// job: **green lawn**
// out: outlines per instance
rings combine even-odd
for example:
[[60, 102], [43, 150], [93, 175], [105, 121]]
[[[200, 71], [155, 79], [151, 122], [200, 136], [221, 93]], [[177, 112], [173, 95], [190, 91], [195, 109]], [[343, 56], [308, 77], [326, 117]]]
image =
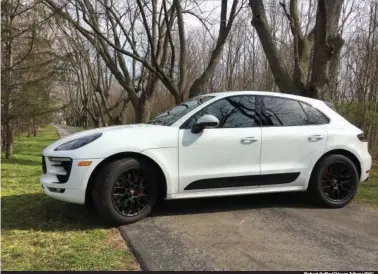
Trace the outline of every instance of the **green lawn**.
[[360, 203], [367, 203], [375, 206], [378, 207], [378, 162], [374, 161], [369, 180], [365, 182], [360, 183], [358, 192], [356, 197], [355, 202]]
[[42, 149], [58, 138], [54, 128], [50, 126], [41, 130], [38, 137], [19, 137], [15, 139], [14, 150], [14, 159], [10, 161], [4, 159], [2, 154], [2, 183], [1, 193], [2, 207], [1, 211], [2, 225], [2, 239], [1, 262], [3, 270], [135, 270], [139, 268], [133, 256], [128, 250], [117, 229], [104, 227], [91, 209], [84, 206], [65, 203], [48, 198], [42, 191], [39, 182], [39, 177], [41, 173], [41, 155]]
[[85, 130], [86, 130], [85, 128], [81, 127], [75, 127], [64, 125], [60, 125], [61, 128], [68, 130], [68, 131], [73, 133], [78, 132]]

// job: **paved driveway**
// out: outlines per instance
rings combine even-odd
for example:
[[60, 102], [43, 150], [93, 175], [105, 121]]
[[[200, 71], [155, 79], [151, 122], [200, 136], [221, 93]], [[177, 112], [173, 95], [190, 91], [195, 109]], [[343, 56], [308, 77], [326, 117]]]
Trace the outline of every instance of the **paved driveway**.
[[313, 208], [295, 194], [278, 195], [274, 194], [191, 200], [166, 201], [155, 210], [153, 216], [133, 224], [121, 227], [121, 233], [136, 254], [138, 260], [145, 270], [335, 270], [339, 271], [354, 270], [378, 270], [378, 210], [372, 207], [352, 204], [342, 209], [333, 209]]
[[55, 128], [57, 132], [61, 139], [62, 138], [72, 134], [76, 132], [75, 128], [73, 127], [57, 125], [54, 125]]

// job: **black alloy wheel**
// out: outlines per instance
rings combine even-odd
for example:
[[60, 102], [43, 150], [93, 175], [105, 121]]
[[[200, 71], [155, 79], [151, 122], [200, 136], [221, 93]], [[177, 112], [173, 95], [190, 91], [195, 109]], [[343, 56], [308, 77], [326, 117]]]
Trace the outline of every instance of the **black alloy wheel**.
[[348, 204], [354, 197], [357, 192], [359, 176], [356, 166], [352, 160], [344, 155], [334, 154], [333, 155], [329, 155], [320, 160], [316, 165], [312, 173], [308, 189], [307, 191], [311, 198], [316, 202], [326, 207], [335, 208], [341, 208]]
[[325, 169], [321, 178], [321, 187], [324, 194], [327, 198], [334, 202], [341, 202], [347, 199], [352, 194], [355, 187], [356, 186], [353, 172], [354, 172], [350, 165], [349, 165], [344, 162], [340, 161], [341, 162], [335, 162], [331, 164]]
[[112, 200], [115, 207], [119, 213], [127, 217], [131, 217], [135, 216], [139, 214], [147, 207], [149, 198], [148, 187], [148, 181], [141, 170], [135, 169], [124, 172], [115, 183], [113, 187], [112, 194]]
[[92, 192], [92, 199], [97, 210], [106, 223], [119, 225], [128, 224], [139, 221], [150, 214], [157, 200], [158, 194], [158, 187], [157, 172], [155, 166], [143, 159], [130, 157], [116, 160], [108, 163], [100, 170], [93, 187]]

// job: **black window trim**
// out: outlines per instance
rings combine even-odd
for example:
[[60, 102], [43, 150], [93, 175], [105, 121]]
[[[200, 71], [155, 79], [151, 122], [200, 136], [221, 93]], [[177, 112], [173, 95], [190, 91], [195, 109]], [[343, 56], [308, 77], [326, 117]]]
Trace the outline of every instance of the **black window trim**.
[[[207, 105], [202, 108], [193, 114], [183, 122], [179, 128], [180, 129], [191, 129], [185, 126], [188, 121], [199, 112], [203, 110], [205, 108], [221, 100], [226, 98], [230, 98], [242, 96], [251, 96], [255, 97], [255, 110], [257, 114], [261, 116], [262, 114], [261, 106], [264, 104], [263, 98], [266, 97], [270, 97], [282, 99], [295, 101], [299, 103], [300, 106], [307, 118], [307, 122], [308, 120], [309, 122], [308, 115], [306, 112], [303, 108], [301, 103], [305, 104], [313, 108], [318, 111], [323, 115], [326, 117], [328, 122], [323, 124], [311, 124], [299, 125], [287, 126], [283, 125], [278, 127], [282, 127], [311, 126], [316, 126], [330, 124], [331, 120], [328, 115], [324, 114], [322, 111], [308, 103], [304, 101], [292, 98], [281, 96], [270, 95], [250, 94], [242, 94], [238, 95], [234, 95], [222, 97], [215, 101], [214, 101]], [[274, 126], [262, 125], [262, 120], [260, 120], [260, 125], [257, 125], [252, 128], [259, 127], [277, 127], [279, 126]]]
[[[317, 108], [316, 108], [312, 106], [308, 103], [301, 100], [296, 99], [282, 96], [266, 95], [255, 95], [256, 97], [256, 107], [257, 105], [261, 106], [261, 105], [265, 104], [263, 98], [266, 97], [280, 98], [281, 99], [290, 100], [298, 102], [300, 106], [307, 118], [307, 122], [308, 120], [309, 122], [308, 115], [301, 105], [301, 103], [305, 104], [313, 108], [318, 111], [327, 118], [328, 122], [324, 124], [310, 124], [300, 125], [284, 126], [286, 125], [276, 126], [272, 125], [272, 126], [267, 125], [263, 125], [261, 124], [260, 126], [265, 128], [268, 127], [289, 127], [316, 126], [329, 124], [331, 120], [330, 119], [330, 118]], [[261, 111], [261, 109], [258, 110]]]
[[[257, 104], [258, 95], [254, 94], [233, 94], [235, 95], [226, 96], [222, 97], [215, 101], [214, 101], [207, 105], [203, 107], [199, 110], [193, 114], [183, 122], [179, 128], [180, 129], [191, 129], [186, 126], [185, 126], [188, 121], [194, 117], [197, 113], [210, 106], [220, 101], [221, 100], [228, 98], [231, 98], [245, 96], [251, 96], [255, 98], [255, 112], [260, 112], [260, 109], [258, 109], [258, 102]], [[246, 128], [254, 128], [261, 127], [261, 119], [260, 121], [260, 125], [257, 125], [253, 127], [243, 127]]]

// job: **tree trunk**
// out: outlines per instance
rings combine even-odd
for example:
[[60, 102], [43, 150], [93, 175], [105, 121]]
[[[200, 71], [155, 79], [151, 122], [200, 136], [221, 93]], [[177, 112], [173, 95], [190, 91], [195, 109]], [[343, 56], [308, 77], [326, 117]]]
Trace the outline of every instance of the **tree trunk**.
[[225, 37], [221, 39], [220, 40], [219, 44], [217, 44], [215, 49], [212, 53], [210, 59], [206, 69], [200, 77], [196, 79], [192, 85], [189, 90], [189, 98], [195, 97], [197, 95], [205, 91], [206, 86], [210, 80], [221, 57], [221, 52], [222, 54], [223, 50], [227, 35], [225, 34], [224, 33]]
[[36, 119], [34, 115], [33, 120], [33, 136], [36, 137], [37, 135], [37, 130]]
[[144, 123], [149, 121], [151, 116], [151, 103], [152, 103], [150, 98], [142, 98], [144, 97], [140, 98], [138, 106], [135, 109], [135, 123]]
[[5, 151], [5, 158], [7, 159], [11, 159], [13, 155], [13, 131], [12, 126], [10, 121], [7, 121], [5, 124], [5, 131], [6, 135], [5, 140], [6, 138]]
[[84, 119], [83, 126], [86, 130], [88, 127], [88, 114], [87, 116], [84, 112]]
[[[333, 59], [338, 60], [337, 55], [339, 55], [341, 48], [344, 43], [344, 41], [338, 33], [338, 23], [340, 16], [343, 0], [319, 0], [316, 19], [314, 45], [314, 52], [312, 64], [312, 73], [308, 88], [308, 92], [307, 96], [314, 98], [324, 98], [326, 95], [326, 87], [332, 73], [330, 75], [330, 61]], [[337, 69], [334, 63], [332, 69]]]
[[112, 125], [122, 125], [122, 112], [120, 115], [116, 116], [112, 122]]
[[5, 59], [2, 63], [2, 70], [4, 69], [1, 86], [2, 98], [4, 95], [4, 99], [2, 100], [3, 108], [2, 110], [4, 113], [1, 118], [4, 120], [5, 142], [5, 159], [12, 159], [13, 132], [10, 117], [11, 110], [10, 109], [11, 82], [12, 80], [11, 69], [13, 65], [13, 56], [12, 58], [13, 50], [12, 51], [13, 41], [12, 34], [13, 21], [8, 14], [9, 10], [9, 5], [5, 11], [4, 9], [5, 25], [1, 27], [8, 29], [7, 34], [2, 37], [2, 41], [4, 38], [5, 44], [4, 51]]
[[211, 53], [210, 59], [205, 69], [199, 78], [196, 79], [192, 85], [189, 90], [189, 99], [201, 93], [205, 90], [207, 85], [211, 79], [214, 73], [216, 67], [220, 61], [224, 46], [231, 30], [232, 25], [235, 18], [237, 14], [237, 9], [238, 1], [234, 0], [230, 10], [229, 17], [227, 21], [227, 11], [228, 9], [227, 0], [222, 0], [221, 7], [220, 21], [220, 25], [218, 37], [215, 48]]
[[[250, 0], [249, 3], [251, 7], [253, 15], [252, 24], [255, 28], [266, 56], [276, 84], [281, 92], [293, 93], [315, 98], [323, 98], [327, 91], [327, 83], [331, 82], [331, 88], [336, 90], [339, 58], [340, 54], [340, 50], [344, 42], [340, 35], [338, 26], [343, 0], [318, 0], [318, 5], [316, 17], [315, 32], [315, 36], [313, 44], [313, 52], [312, 61], [309, 57], [310, 49], [308, 42], [312, 41], [312, 36], [311, 32], [306, 38], [302, 33], [297, 8], [297, 1], [290, 0], [290, 14], [286, 9], [285, 3], [280, 3], [290, 23], [291, 30], [294, 38], [294, 65], [295, 69], [292, 78], [284, 66], [278, 52], [276, 43], [272, 35], [266, 15], [265, 8], [262, 0]], [[307, 77], [306, 75], [311, 75], [311, 79], [308, 79], [308, 85], [305, 81]], [[311, 69], [306, 71], [307, 66]]]
[[121, 113], [121, 124], [126, 124], [127, 122], [127, 115], [125, 111]]
[[99, 128], [104, 126], [103, 120], [102, 120], [101, 116], [98, 115], [95, 121], [95, 124], [96, 128]]
[[1, 147], [2, 151], [4, 151], [6, 147], [6, 137], [5, 130], [5, 126], [6, 125], [2, 124], [1, 129], [1, 138], [2, 142]]
[[274, 77], [276, 83], [280, 90], [283, 92], [299, 94], [299, 90], [295, 86], [289, 74], [284, 67], [278, 53], [277, 47], [270, 31], [266, 15], [265, 8], [263, 4], [262, 0], [250, 0], [249, 3], [251, 7], [253, 14], [252, 24], [256, 30], [266, 56], [269, 62], [269, 65]]

